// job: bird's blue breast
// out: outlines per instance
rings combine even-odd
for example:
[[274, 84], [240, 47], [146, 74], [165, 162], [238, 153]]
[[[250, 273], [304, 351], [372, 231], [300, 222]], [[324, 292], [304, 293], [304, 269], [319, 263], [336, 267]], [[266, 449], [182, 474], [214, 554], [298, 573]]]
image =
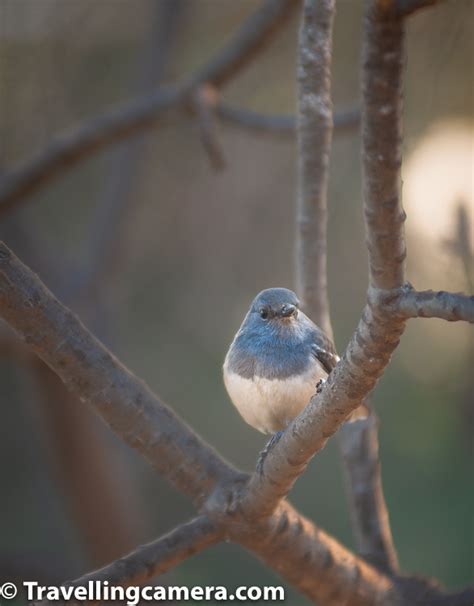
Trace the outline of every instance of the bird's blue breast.
[[236, 337], [229, 352], [227, 361], [228, 369], [244, 378], [250, 379], [256, 376], [271, 379], [283, 379], [304, 373], [312, 363], [311, 346], [312, 340], [310, 335], [289, 331], [285, 332], [268, 330], [252, 330], [252, 327], [243, 327]]

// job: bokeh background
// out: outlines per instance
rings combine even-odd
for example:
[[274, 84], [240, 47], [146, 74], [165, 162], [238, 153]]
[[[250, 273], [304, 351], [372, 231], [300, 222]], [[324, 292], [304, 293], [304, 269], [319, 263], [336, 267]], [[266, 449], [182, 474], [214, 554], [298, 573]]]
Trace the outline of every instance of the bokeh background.
[[[228, 345], [255, 293], [269, 286], [294, 287], [295, 137], [253, 133], [218, 122], [218, 135], [226, 160], [226, 169], [214, 171], [201, 144], [195, 115], [174, 111], [134, 142], [108, 149], [62, 175], [1, 222], [1, 235], [111, 348], [182, 417], [234, 464], [250, 471], [266, 439], [244, 424], [228, 400], [221, 379], [221, 366]], [[190, 503], [158, 477], [135, 453], [123, 445], [87, 410], [77, 410], [44, 369], [3, 347], [0, 362], [1, 421], [0, 426], [0, 577], [52, 580], [73, 578], [166, 531], [193, 514]], [[205, 62], [259, 4], [251, 0], [182, 0], [175, 23], [165, 22], [166, 3], [160, 0], [0, 0], [0, 88], [1, 168], [3, 172], [44, 147], [52, 136], [131, 99], [158, 82], [173, 83]], [[473, 580], [473, 337], [471, 327], [434, 320], [412, 320], [372, 400], [380, 420], [380, 443], [385, 493], [402, 569], [432, 575], [452, 589]], [[472, 289], [473, 147], [473, 2], [457, 0], [420, 12], [408, 22], [405, 80], [404, 204], [408, 215], [408, 275], [417, 288], [464, 290]], [[360, 139], [356, 131], [334, 135], [329, 194], [329, 287], [337, 346], [342, 351], [361, 314], [367, 285], [367, 264], [361, 207]], [[296, 13], [263, 52], [221, 92], [225, 101], [266, 113], [294, 113], [296, 95], [295, 72], [298, 17]], [[333, 439], [295, 486], [290, 499], [303, 512], [349, 547], [353, 547], [340, 459]], [[172, 584], [245, 585], [279, 584], [278, 578], [237, 546], [223, 543], [182, 564], [164, 578]], [[363, 0], [339, 0], [335, 25], [333, 92], [337, 110], [358, 105]], [[152, 62], [156, 38], [173, 28], [165, 65]], [[118, 199], [127, 207], [118, 226], [103, 218]], [[309, 602], [288, 588], [288, 603], [296, 606]], [[84, 284], [97, 268], [96, 285], [84, 288]]]

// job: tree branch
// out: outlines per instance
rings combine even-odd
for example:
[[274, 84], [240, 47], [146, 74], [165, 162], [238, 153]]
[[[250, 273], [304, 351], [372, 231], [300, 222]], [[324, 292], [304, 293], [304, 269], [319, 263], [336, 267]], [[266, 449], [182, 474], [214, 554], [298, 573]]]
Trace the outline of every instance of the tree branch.
[[377, 419], [372, 411], [368, 417], [355, 420], [342, 426], [339, 433], [340, 438], [339, 443], [343, 458], [347, 479], [352, 525], [355, 535], [358, 553], [368, 561], [384, 572], [391, 573], [398, 569], [398, 562], [389, 522], [388, 511], [385, 502], [382, 485], [378, 442]]
[[34, 352], [59, 375], [70, 391], [79, 397], [81, 401], [92, 405], [105, 422], [127, 443], [136, 449], [173, 484], [199, 504], [218, 482], [236, 474], [235, 470], [222, 459], [187, 426], [138, 379], [129, 371], [85, 328], [74, 314], [57, 301], [35, 275], [18, 260], [4, 244], [0, 242], [0, 313]]
[[296, 256], [297, 289], [307, 314], [317, 322], [328, 336], [332, 336], [327, 289], [327, 193], [329, 158], [332, 135], [332, 104], [330, 90], [331, 83], [332, 25], [335, 9], [334, 0], [325, 0], [317, 3], [305, 1], [298, 45], [299, 51], [298, 78], [299, 86], [297, 124], [299, 155], [298, 178]]
[[[116, 148], [110, 158], [110, 165], [104, 188], [100, 195], [92, 221], [86, 245], [85, 256], [88, 261], [77, 286], [81, 296], [89, 300], [93, 294], [100, 295], [104, 293], [109, 285], [113, 284], [119, 270], [126, 246], [126, 231], [135, 200], [134, 189], [146, 152], [146, 142], [143, 137], [137, 137]], [[152, 23], [149, 41], [145, 45], [137, 70], [140, 75], [133, 91], [148, 96], [161, 85], [175, 36], [180, 14], [183, 7], [180, 0], [167, 0], [153, 4], [151, 17]]]
[[128, 586], [142, 584], [154, 577], [164, 573], [186, 559], [222, 540], [222, 532], [205, 515], [201, 515], [177, 527], [165, 535], [147, 544], [140, 546], [130, 553], [98, 570], [89, 573], [73, 581], [65, 583], [66, 587], [86, 586], [91, 581], [108, 582], [112, 585]]
[[277, 30], [287, 21], [293, 11], [299, 7], [299, 0], [264, 0], [260, 7], [248, 17], [228, 44], [205, 65], [188, 79], [188, 88], [192, 89], [203, 83], [208, 83], [216, 87], [220, 88], [251, 62], [268, 44]]
[[273, 568], [292, 585], [296, 587], [315, 603], [325, 606], [340, 606], [344, 604], [355, 606], [399, 606], [398, 592], [391, 580], [363, 560], [358, 558], [311, 522], [299, 514], [287, 502], [282, 502], [274, 514], [250, 527], [239, 527], [235, 540], [257, 555], [263, 562]]
[[[221, 101], [217, 104], [216, 111], [219, 117], [230, 124], [239, 127], [255, 132], [269, 133], [282, 136], [295, 134], [297, 129], [296, 124], [296, 117], [290, 114], [264, 114], [232, 105]], [[359, 127], [360, 121], [360, 113], [358, 108], [338, 111], [334, 114], [334, 131], [338, 134], [355, 131]]]
[[132, 101], [128, 105], [110, 111], [83, 124], [67, 133], [53, 137], [47, 147], [21, 165], [5, 174], [0, 181], [0, 215], [10, 210], [34, 192], [38, 190], [64, 171], [78, 164], [82, 159], [111, 145], [150, 128], [162, 115], [165, 111], [180, 105], [186, 105], [193, 92], [198, 86], [207, 82], [216, 86], [221, 86], [225, 83], [249, 62], [269, 41], [278, 28], [298, 5], [297, 0], [265, 0], [262, 6], [247, 19], [234, 36], [213, 58], [193, 75], [185, 79], [175, 87], [161, 90], [151, 95]]
[[[299, 44], [300, 52], [299, 78], [300, 82], [299, 121], [298, 137], [300, 166], [297, 217], [297, 271], [300, 293], [306, 305], [308, 314], [332, 337], [333, 333], [328, 302], [326, 257], [327, 251], [327, 184], [330, 146], [331, 112], [330, 92], [331, 30], [325, 26], [325, 19], [315, 15], [320, 38], [324, 41], [325, 51], [321, 51], [312, 38], [312, 26], [303, 21]], [[396, 570], [397, 560], [388, 521], [388, 514], [383, 496], [377, 445], [377, 429], [369, 418], [343, 425], [338, 442], [343, 455], [353, 528], [359, 552], [385, 571]], [[315, 112], [313, 99], [325, 99], [325, 112]], [[358, 455], [356, 465], [351, 456], [355, 447]], [[365, 494], [364, 507], [360, 506], [360, 493]], [[363, 425], [367, 431], [359, 431]]]
[[430, 290], [425, 291], [405, 290], [401, 295], [396, 304], [397, 309], [404, 317], [409, 318], [421, 317], [426, 318], [440, 318], [449, 321], [466, 321], [470, 323], [474, 323], [474, 295], [469, 296], [459, 293], [453, 293], [442, 291], [435, 292]]
[[[404, 256], [403, 215], [400, 202], [400, 167], [401, 77], [403, 50], [403, 26], [397, 18], [388, 18], [370, 1], [365, 24], [363, 138], [363, 153], [366, 183], [365, 209], [371, 285], [391, 289], [385, 304], [401, 295], [404, 278]], [[262, 474], [254, 474], [250, 480], [248, 492], [242, 499], [242, 507], [251, 511], [269, 512], [273, 510], [305, 468], [312, 456], [321, 449], [349, 415], [367, 398], [387, 365], [404, 329], [405, 319], [388, 312], [376, 297], [373, 288], [369, 288], [368, 301], [358, 326], [340, 362], [330, 375], [321, 393], [314, 396], [306, 408], [291, 424], [266, 458]], [[321, 250], [313, 249], [314, 243], [308, 241], [309, 254], [315, 265], [300, 270], [303, 279], [316, 266], [320, 288], [327, 288], [320, 275], [325, 271], [325, 265], [317, 255], [325, 255], [325, 234], [318, 231], [320, 227], [315, 225], [313, 237], [317, 239]], [[320, 220], [324, 221], [325, 211], [321, 202], [324, 198], [324, 161], [320, 161], [312, 170], [315, 187], [307, 194], [317, 201]], [[327, 304], [316, 301], [308, 306], [315, 319], [321, 321], [327, 312]], [[303, 216], [302, 229], [315, 218]], [[327, 18], [322, 23], [327, 28]], [[317, 101], [322, 95], [315, 95]]]
[[369, 251], [370, 285], [383, 289], [393, 289], [401, 287], [404, 281], [406, 251], [403, 228], [405, 216], [401, 203], [401, 140], [402, 80], [404, 61], [404, 36], [402, 19], [388, 15], [373, 2], [369, 2], [365, 20], [365, 41], [363, 53], [363, 78], [362, 82], [363, 96], [362, 124], [365, 212], [367, 231], [367, 243]]

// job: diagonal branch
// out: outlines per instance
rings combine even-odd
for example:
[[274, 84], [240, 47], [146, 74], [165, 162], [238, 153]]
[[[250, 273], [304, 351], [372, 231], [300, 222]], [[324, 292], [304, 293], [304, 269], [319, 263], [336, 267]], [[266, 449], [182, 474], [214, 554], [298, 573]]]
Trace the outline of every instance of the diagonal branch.
[[22, 203], [27, 196], [39, 190], [64, 171], [78, 164], [82, 159], [111, 145], [148, 129], [155, 124], [165, 111], [181, 105], [186, 105], [193, 92], [198, 86], [207, 82], [216, 86], [222, 86], [262, 50], [274, 34], [298, 5], [297, 0], [265, 0], [261, 7], [254, 12], [242, 25], [228, 43], [200, 69], [175, 87], [157, 91], [153, 94], [136, 100], [120, 108], [114, 109], [83, 124], [67, 133], [54, 137], [46, 148], [3, 176], [0, 182], [0, 214], [7, 212], [16, 205]]
[[127, 443], [136, 449], [175, 486], [199, 504], [217, 482], [234, 475], [236, 471], [221, 458], [149, 390], [147, 386], [129, 371], [85, 328], [74, 314], [57, 301], [37, 277], [16, 258], [2, 242], [0, 248], [0, 313], [35, 353], [58, 374], [71, 392], [79, 397], [82, 402], [92, 405], [105, 422]]
[[[4, 244], [0, 244], [0, 313], [24, 340], [30, 349], [45, 361], [60, 377], [70, 391], [78, 396], [82, 402], [91, 404], [102, 417], [123, 440], [136, 449], [161, 473], [180, 490], [191, 497], [199, 505], [205, 504], [206, 512], [229, 537], [251, 549], [297, 588], [316, 599], [324, 598], [327, 605], [336, 606], [340, 601], [330, 599], [330, 585], [336, 581], [341, 584], [337, 594], [362, 596], [352, 603], [369, 606], [381, 603], [381, 595], [391, 595], [391, 584], [384, 576], [355, 556], [299, 514], [287, 503], [282, 504], [277, 512], [269, 519], [259, 514], [258, 519], [235, 514], [227, 494], [240, 488], [247, 480], [246, 476], [236, 471], [226, 463], [182, 422], [92, 336], [72, 313], [61, 305], [32, 272], [16, 259]], [[290, 549], [295, 555], [294, 559], [286, 557]]]
[[426, 318], [440, 318], [449, 321], [466, 321], [470, 323], [474, 323], [474, 295], [469, 296], [459, 293], [452, 293], [443, 291], [435, 292], [430, 290], [425, 291], [405, 290], [397, 302], [397, 309], [404, 317], [409, 318], [421, 317]]
[[100, 569], [87, 574], [75, 580], [63, 584], [67, 587], [87, 586], [89, 582], [97, 581], [102, 582], [107, 581], [112, 585], [130, 586], [144, 583], [154, 577], [162, 574], [193, 555], [218, 542], [222, 539], [222, 533], [213, 522], [204, 515], [201, 515], [177, 527], [165, 535], [147, 544], [140, 546], [130, 553]]

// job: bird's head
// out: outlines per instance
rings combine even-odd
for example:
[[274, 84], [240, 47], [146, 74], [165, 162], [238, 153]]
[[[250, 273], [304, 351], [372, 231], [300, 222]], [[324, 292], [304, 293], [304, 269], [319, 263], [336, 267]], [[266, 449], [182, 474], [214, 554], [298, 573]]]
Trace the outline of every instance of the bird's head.
[[260, 292], [253, 301], [249, 312], [254, 322], [257, 321], [263, 324], [268, 323], [272, 325], [288, 325], [296, 321], [298, 315], [300, 303], [295, 293], [290, 290], [283, 288], [270, 288]]

